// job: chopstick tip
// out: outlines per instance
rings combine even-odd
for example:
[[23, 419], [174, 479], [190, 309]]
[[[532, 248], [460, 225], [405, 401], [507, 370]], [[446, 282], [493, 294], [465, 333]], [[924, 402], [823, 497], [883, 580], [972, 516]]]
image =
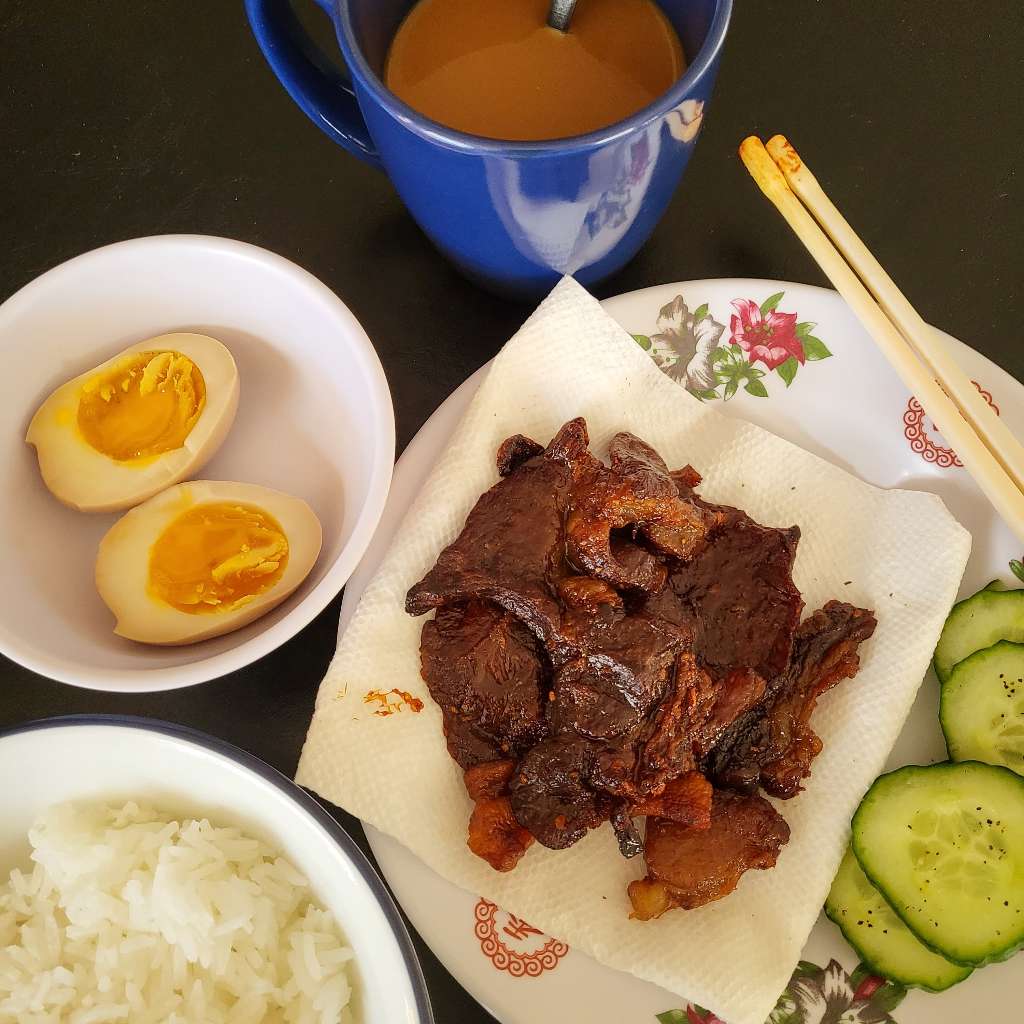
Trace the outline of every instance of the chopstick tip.
[[795, 173], [803, 167], [800, 156], [790, 142], [783, 135], [777, 134], [768, 141], [766, 148], [770, 156], [783, 172]]
[[746, 164], [748, 156], [764, 148], [762, 140], [757, 135], [751, 135], [742, 140], [738, 152]]
[[749, 136], [743, 140], [739, 147], [739, 154], [746, 168], [763, 192], [772, 200], [791, 191], [782, 173], [773, 161], [760, 138], [756, 136]]

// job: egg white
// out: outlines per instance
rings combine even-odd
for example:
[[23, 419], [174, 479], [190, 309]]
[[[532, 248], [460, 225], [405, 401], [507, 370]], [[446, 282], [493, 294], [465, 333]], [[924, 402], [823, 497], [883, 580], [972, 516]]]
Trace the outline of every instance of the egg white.
[[[116, 618], [115, 633], [130, 640], [159, 645], [190, 644], [238, 629], [274, 608], [301, 584], [316, 562], [322, 543], [321, 524], [311, 508], [302, 499], [254, 484], [202, 480], [182, 483], [163, 491], [125, 514], [104, 536], [98, 548], [95, 571], [97, 590]], [[194, 614], [182, 611], [149, 593], [149, 567], [151, 547], [171, 522], [195, 505], [213, 502], [252, 505], [266, 512], [279, 523], [288, 541], [289, 551], [284, 573], [272, 586], [235, 610]]]
[[[141, 341], [57, 388], [40, 406], [27, 429], [26, 442], [35, 447], [43, 480], [51, 492], [62, 502], [78, 510], [88, 512], [107, 512], [131, 507], [200, 470], [221, 445], [235, 418], [239, 396], [239, 379], [236, 364], [228, 349], [219, 341], [201, 334], [171, 333]], [[144, 460], [116, 461], [92, 447], [79, 431], [77, 420], [82, 387], [89, 379], [105, 372], [126, 357], [138, 352], [177, 351], [191, 360], [205, 378], [206, 404], [181, 447]]]

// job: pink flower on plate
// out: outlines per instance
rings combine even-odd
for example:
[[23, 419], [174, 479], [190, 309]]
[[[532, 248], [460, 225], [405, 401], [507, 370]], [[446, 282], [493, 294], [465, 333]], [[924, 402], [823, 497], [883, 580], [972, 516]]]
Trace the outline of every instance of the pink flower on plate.
[[752, 300], [736, 299], [731, 303], [738, 313], [731, 316], [730, 325], [732, 340], [746, 352], [751, 363], [762, 361], [769, 370], [774, 369], [792, 356], [802, 365], [805, 361], [804, 348], [796, 333], [797, 313], [779, 313], [773, 309], [763, 315], [759, 305]]

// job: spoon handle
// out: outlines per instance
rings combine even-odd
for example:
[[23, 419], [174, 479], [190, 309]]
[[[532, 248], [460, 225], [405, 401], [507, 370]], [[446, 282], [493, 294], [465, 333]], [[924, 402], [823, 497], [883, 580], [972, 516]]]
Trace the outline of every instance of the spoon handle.
[[568, 31], [570, 22], [577, 0], [552, 0], [547, 24], [551, 27], [563, 32]]

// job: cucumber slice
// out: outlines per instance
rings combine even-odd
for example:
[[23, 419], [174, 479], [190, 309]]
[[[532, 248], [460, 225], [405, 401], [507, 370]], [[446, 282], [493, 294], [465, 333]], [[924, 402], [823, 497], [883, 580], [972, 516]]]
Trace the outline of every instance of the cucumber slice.
[[942, 687], [940, 702], [940, 720], [950, 757], [954, 761], [976, 760], [1005, 766], [1024, 776], [1024, 645], [1001, 641], [988, 648], [977, 652], [957, 664]]
[[934, 667], [940, 681], [944, 683], [955, 665], [975, 652], [1004, 639], [1016, 642], [1024, 642], [1024, 590], [993, 591], [986, 589], [956, 604], [951, 611], [944, 625], [934, 656]]
[[1011, 590], [1011, 585], [1005, 582], [1001, 579], [997, 578], [992, 580], [984, 589], [985, 591], [992, 592], [1001, 592]]
[[825, 905], [825, 913], [840, 929], [847, 940], [864, 962], [877, 974], [904, 985], [918, 987], [934, 992], [942, 991], [962, 981], [971, 974], [971, 968], [952, 963], [922, 944], [891, 908], [863, 872], [852, 850], [848, 849], [840, 866]]
[[930, 948], [956, 963], [977, 966], [1005, 959], [1024, 944], [1024, 779], [1005, 768], [972, 761], [902, 768], [877, 778], [852, 819], [852, 848], [867, 877], [918, 938]]

